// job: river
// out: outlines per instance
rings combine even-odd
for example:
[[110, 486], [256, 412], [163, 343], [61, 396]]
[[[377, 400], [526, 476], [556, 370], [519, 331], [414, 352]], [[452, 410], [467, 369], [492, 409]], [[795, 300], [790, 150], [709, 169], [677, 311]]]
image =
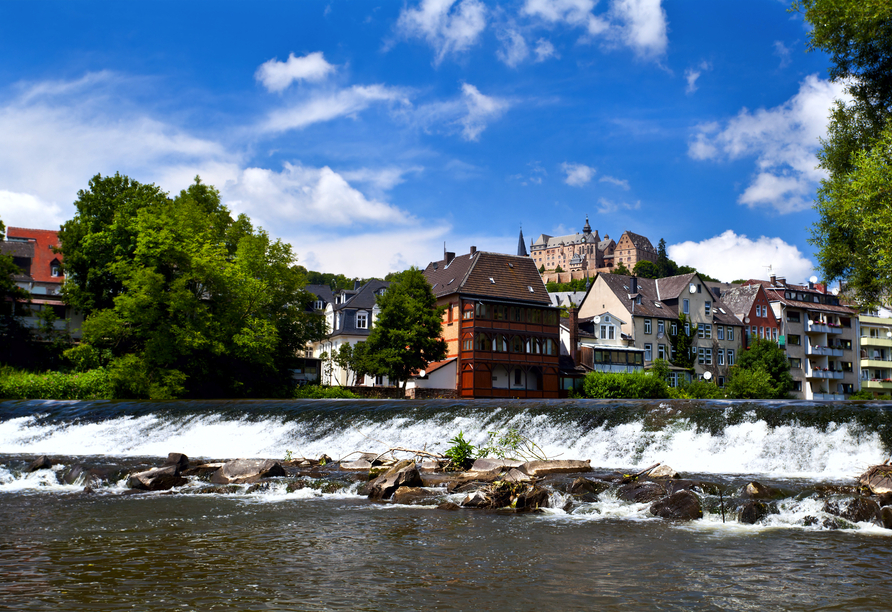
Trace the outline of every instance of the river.
[[[0, 401], [0, 590], [0, 610], [641, 610], [839, 609], [888, 610], [892, 605], [892, 531], [865, 522], [830, 529], [822, 508], [834, 486], [843, 491], [867, 466], [882, 462], [892, 452], [892, 404], [876, 402], [594, 401], [590, 400], [510, 401], [405, 401], [302, 400], [201, 402]], [[715, 500], [707, 502], [703, 520], [676, 523], [651, 516], [648, 505], [623, 501], [608, 492], [595, 502], [565, 506], [566, 495], [555, 490], [550, 509], [532, 515], [370, 503], [350, 484], [334, 490], [311, 483], [295, 491], [278, 484], [209, 494], [197, 479], [175, 492], [134, 494], [126, 488], [126, 472], [157, 464], [170, 452], [184, 452], [192, 459], [329, 455], [336, 460], [356, 450], [379, 452], [395, 446], [442, 451], [459, 431], [474, 444], [486, 443], [488, 433], [512, 428], [537, 442], [549, 457], [589, 459], [597, 472], [626, 472], [662, 461], [688, 477], [718, 484], [730, 498], [751, 480], [788, 492], [774, 503], [774, 512], [757, 525], [741, 525], [730, 515], [724, 523]], [[56, 463], [52, 470], [24, 473], [27, 462], [44, 453]], [[87, 491], [75, 468], [93, 468], [107, 476]]]

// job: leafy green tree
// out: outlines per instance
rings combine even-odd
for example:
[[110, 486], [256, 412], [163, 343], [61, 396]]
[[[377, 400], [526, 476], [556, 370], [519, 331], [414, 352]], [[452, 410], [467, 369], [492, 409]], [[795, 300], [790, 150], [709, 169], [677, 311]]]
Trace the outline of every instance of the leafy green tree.
[[538, 270], [540, 274], [544, 273], [545, 271], [545, 267], [543, 263]]
[[696, 334], [696, 327], [692, 325], [688, 316], [682, 313], [675, 328], [676, 333], [673, 334], [671, 325], [670, 324], [669, 336], [672, 347], [672, 363], [677, 366], [688, 369], [693, 369], [694, 365], [694, 357], [692, 351]]
[[634, 265], [633, 274], [639, 277], [653, 279], [660, 278], [660, 272], [657, 264], [647, 260], [641, 260]]
[[555, 269], [555, 273], [563, 273], [564, 271], [559, 264]]
[[658, 269], [658, 278], [663, 278], [676, 275], [678, 272], [678, 268], [674, 261], [670, 260], [667, 253], [666, 242], [662, 237], [658, 244], [658, 255], [656, 264]]
[[447, 345], [441, 337], [443, 307], [437, 307], [431, 286], [419, 269], [413, 267], [396, 275], [387, 291], [376, 299], [380, 310], [366, 343], [367, 361], [371, 373], [386, 375], [391, 382], [401, 381], [404, 389], [409, 377], [415, 372], [425, 369], [429, 363], [444, 359], [447, 353]]
[[[23, 347], [30, 346], [32, 340], [30, 332], [16, 314], [14, 305], [16, 301], [28, 302], [30, 294], [16, 285], [13, 276], [21, 273], [20, 269], [14, 262], [12, 257], [0, 253], [0, 363], [20, 365], [25, 365], [21, 359]], [[0, 244], [5, 241], [5, 224], [0, 219]]]
[[334, 362], [342, 369], [349, 372], [351, 376], [348, 380], [348, 384], [355, 385], [360, 378], [371, 373], [369, 369], [368, 360], [367, 346], [365, 342], [357, 342], [356, 344], [344, 343], [339, 349], [337, 353], [334, 357]]
[[[73, 259], [74, 282], [66, 284], [66, 298], [88, 313], [83, 328], [84, 342], [102, 353], [111, 353], [112, 382], [117, 396], [162, 398], [186, 396], [228, 397], [289, 394], [290, 371], [309, 340], [322, 336], [323, 320], [309, 309], [310, 296], [301, 290], [306, 278], [295, 265], [290, 245], [271, 240], [266, 231], [255, 229], [244, 215], [235, 220], [220, 202], [218, 191], [199, 180], [172, 200], [155, 188], [148, 189], [118, 174], [110, 180], [94, 176], [89, 193], [80, 192], [76, 217], [63, 228], [63, 247], [67, 260]], [[98, 218], [107, 218], [120, 232], [107, 230]], [[115, 254], [111, 257], [95, 245], [103, 244]], [[85, 287], [80, 286], [81, 279], [89, 279]]]
[[[772, 389], [771, 394], [765, 397], [782, 399], [787, 397], [789, 392], [793, 389], [794, 383], [790, 371], [789, 363], [783, 350], [772, 340], [756, 338], [747, 350], [741, 352], [735, 365], [732, 369], [732, 379], [742, 370], [762, 370], [768, 375]], [[750, 377], [748, 384], [755, 384], [754, 379]], [[761, 390], [761, 381], [758, 386]]]
[[750, 369], [745, 369], [736, 365], [732, 367], [730, 380], [727, 386], [728, 397], [739, 399], [771, 399], [776, 397], [776, 390], [771, 375], [762, 368]]
[[818, 190], [815, 207], [820, 218], [812, 227], [811, 243], [818, 248], [819, 265], [826, 280], [844, 279], [863, 308], [873, 308], [889, 304], [892, 291], [892, 276], [888, 264], [892, 257], [892, 245], [887, 237], [892, 224], [892, 194], [888, 189], [890, 170], [888, 147], [892, 139], [892, 76], [892, 4], [885, 0], [801, 0], [793, 4], [811, 26], [809, 48], [830, 53], [832, 64], [829, 70], [831, 80], [844, 84], [850, 100], [837, 102], [831, 114], [826, 137], [818, 156], [819, 166], [829, 174]]
[[628, 269], [623, 262], [620, 262], [614, 269], [612, 273], [622, 275], [628, 275], [626, 276], [632, 275]]

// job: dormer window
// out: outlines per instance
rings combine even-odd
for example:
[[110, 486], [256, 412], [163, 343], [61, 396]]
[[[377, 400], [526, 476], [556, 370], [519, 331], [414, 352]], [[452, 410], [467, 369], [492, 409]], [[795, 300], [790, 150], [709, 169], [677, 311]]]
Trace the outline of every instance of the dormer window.
[[368, 329], [368, 313], [363, 311], [357, 312], [356, 317], [356, 329]]
[[54, 277], [60, 277], [61, 275], [61, 268], [58, 264], [55, 264], [51, 265], [51, 276]]
[[314, 304], [314, 309], [318, 310], [322, 310], [324, 307], [324, 302], [321, 300], [316, 300]]

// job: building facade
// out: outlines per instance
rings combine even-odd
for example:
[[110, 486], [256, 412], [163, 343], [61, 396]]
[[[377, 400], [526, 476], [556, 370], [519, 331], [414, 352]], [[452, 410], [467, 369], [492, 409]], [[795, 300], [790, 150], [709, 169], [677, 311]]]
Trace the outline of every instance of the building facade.
[[781, 332], [780, 321], [771, 307], [767, 294], [761, 284], [740, 285], [722, 293], [721, 300], [739, 320], [744, 323], [744, 331], [745, 337], [744, 348], [748, 347], [755, 339], [767, 339], [778, 343]]
[[871, 391], [875, 398], [892, 399], [892, 318], [879, 316], [879, 313], [861, 313], [858, 318], [860, 331], [859, 335], [861, 379], [860, 383], [861, 389]]
[[563, 236], [553, 236], [542, 234], [530, 244], [530, 255], [539, 270], [544, 267], [544, 272], [554, 272], [559, 268], [565, 272], [576, 272], [578, 278], [592, 275], [600, 269], [606, 269], [612, 257], [615, 242], [605, 235], [604, 241], [600, 238], [597, 229], [593, 233], [587, 217], [582, 232]]
[[558, 329], [559, 309], [553, 307], [532, 258], [479, 251], [473, 246], [469, 254], [458, 256], [445, 252], [443, 260], [430, 263], [424, 271], [439, 305], [444, 308], [442, 335], [447, 344], [447, 359], [428, 368], [438, 372], [441, 380], [454, 373], [454, 388], [460, 397], [557, 398], [559, 391], [559, 333]]

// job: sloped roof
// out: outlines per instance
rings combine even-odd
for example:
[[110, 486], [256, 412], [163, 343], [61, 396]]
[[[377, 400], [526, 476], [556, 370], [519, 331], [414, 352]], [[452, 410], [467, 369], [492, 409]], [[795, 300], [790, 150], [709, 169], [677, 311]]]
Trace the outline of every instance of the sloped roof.
[[391, 283], [388, 281], [382, 281], [373, 279], [369, 281], [358, 290], [357, 293], [344, 302], [333, 306], [333, 310], [339, 310], [347, 308], [352, 309], [370, 309], [374, 307], [376, 303], [378, 290], [389, 287]]
[[804, 301], [785, 298], [785, 291], [797, 292], [819, 297], [827, 294], [817, 289], [810, 289], [808, 286], [802, 285], [787, 284], [782, 286], [773, 286], [770, 281], [752, 279], [747, 281], [747, 285], [759, 284], [765, 289], [767, 298], [771, 301], [777, 301], [782, 303], [789, 307], [829, 312], [849, 316], [857, 316], [857, 310], [841, 305], [834, 305], [818, 303], [811, 301]]
[[476, 297], [535, 303], [547, 306], [552, 303], [534, 262], [531, 258], [481, 251], [477, 251], [470, 254], [457, 256], [447, 265], [444, 260], [429, 263], [423, 273], [431, 284], [435, 296], [439, 297], [455, 293]]
[[[623, 235], [628, 237], [634, 246], [638, 249], [652, 251], [656, 251], [649, 239], [644, 236], [626, 230]], [[621, 236], [620, 240], [622, 240]]]
[[327, 304], [334, 302], [334, 296], [331, 288], [327, 285], [314, 284], [304, 286], [305, 291], [314, 295], [319, 299], [324, 301]]
[[551, 237], [542, 233], [537, 240], [531, 245], [535, 248], [551, 248], [566, 244], [594, 243], [598, 242], [596, 234], [577, 233], [568, 235]]
[[[33, 241], [34, 245], [31, 266], [31, 278], [35, 281], [49, 283], [62, 283], [63, 276], [52, 277], [51, 266], [54, 260], [63, 262], [63, 255], [54, 252], [52, 247], [58, 247], [60, 244], [56, 230], [37, 229], [13, 227], [7, 227], [6, 232], [7, 238], [26, 238]], [[14, 245], [14, 240], [9, 242]]]
[[758, 284], [740, 286], [724, 292], [721, 297], [722, 301], [726, 304], [729, 310], [741, 319], [749, 314], [757, 296], [762, 287]]

